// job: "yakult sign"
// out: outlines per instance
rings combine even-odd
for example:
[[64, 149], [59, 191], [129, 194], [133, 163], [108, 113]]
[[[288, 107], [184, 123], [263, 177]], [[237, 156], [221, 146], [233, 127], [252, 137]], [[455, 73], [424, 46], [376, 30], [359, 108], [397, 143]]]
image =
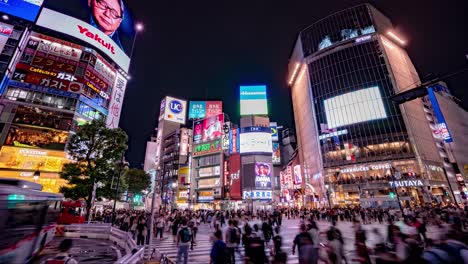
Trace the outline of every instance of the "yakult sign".
[[108, 36], [98, 29], [87, 23], [78, 19], [60, 13], [44, 7], [37, 21], [37, 25], [62, 33], [69, 35], [91, 44], [96, 48], [100, 50], [110, 57], [115, 63], [125, 71], [128, 72], [130, 63], [130, 59], [120, 47]]

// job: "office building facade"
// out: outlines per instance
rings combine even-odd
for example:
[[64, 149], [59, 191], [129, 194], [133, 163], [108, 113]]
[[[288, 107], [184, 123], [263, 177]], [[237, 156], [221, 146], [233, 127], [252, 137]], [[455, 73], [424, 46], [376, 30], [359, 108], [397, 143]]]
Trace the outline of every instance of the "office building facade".
[[418, 75], [404, 48], [404, 42], [394, 31], [391, 21], [371, 5], [365, 4], [337, 12], [318, 21], [300, 32], [290, 59], [288, 81], [291, 89], [298, 143], [298, 154], [302, 170], [313, 195], [322, 201], [327, 200], [327, 192], [334, 205], [360, 204], [364, 206], [396, 206], [392, 194], [396, 190], [405, 204], [421, 204], [433, 201], [434, 195], [444, 194], [445, 175], [440, 169], [442, 165], [420, 99], [409, 102], [399, 106], [389, 99], [394, 95], [411, 88], [420, 83]]

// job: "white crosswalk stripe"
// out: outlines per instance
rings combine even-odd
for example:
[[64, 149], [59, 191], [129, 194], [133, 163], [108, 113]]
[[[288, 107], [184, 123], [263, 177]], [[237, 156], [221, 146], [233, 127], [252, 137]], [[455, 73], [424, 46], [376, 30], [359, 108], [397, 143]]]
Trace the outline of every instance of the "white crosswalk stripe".
[[[210, 253], [212, 245], [209, 241], [208, 236], [204, 235], [203, 236], [199, 235], [196, 245], [194, 245], [193, 250], [189, 250], [188, 259], [188, 263], [204, 263], [208, 264], [210, 260]], [[152, 245], [161, 253], [167, 256], [170, 260], [176, 261], [178, 249], [175, 242], [174, 243], [171, 237], [168, 237], [161, 240], [162, 239], [157, 238], [152, 241]], [[283, 247], [283, 250], [288, 253], [288, 263], [298, 263], [297, 255], [292, 255], [290, 247]], [[243, 257], [245, 253], [243, 246], [239, 247], [240, 254], [236, 252], [236, 264], [244, 264]], [[268, 258], [270, 256], [270, 251], [267, 247], [265, 251]]]

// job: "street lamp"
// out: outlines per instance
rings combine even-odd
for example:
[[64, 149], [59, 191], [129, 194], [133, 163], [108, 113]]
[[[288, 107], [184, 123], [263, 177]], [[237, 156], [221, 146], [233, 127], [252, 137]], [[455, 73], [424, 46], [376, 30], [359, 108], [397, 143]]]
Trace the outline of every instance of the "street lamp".
[[120, 183], [123, 169], [128, 169], [128, 162], [126, 162], [124, 157], [122, 154], [122, 158], [118, 165], [119, 165], [119, 171], [117, 177], [117, 183], [114, 197], [114, 201], [112, 213], [112, 224], [114, 223], [116, 216], [115, 209], [116, 211], [116, 205], [117, 199], [119, 192]]
[[142, 32], [144, 29], [144, 24], [140, 22], [135, 25], [135, 33], [133, 38], [133, 42], [131, 47], [130, 58], [132, 58], [135, 44], [138, 33]]
[[331, 192], [330, 191], [329, 187], [330, 187], [327, 183], [325, 186], [326, 190], [326, 194], [329, 206], [329, 208], [332, 208], [330, 197]]

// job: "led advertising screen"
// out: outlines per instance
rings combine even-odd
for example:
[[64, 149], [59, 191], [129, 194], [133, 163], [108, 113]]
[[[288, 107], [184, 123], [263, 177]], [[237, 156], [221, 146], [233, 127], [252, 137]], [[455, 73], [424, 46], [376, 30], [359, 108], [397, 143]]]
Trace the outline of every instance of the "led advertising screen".
[[0, 0], [0, 12], [1, 12], [34, 22], [40, 10], [42, 3], [43, 5], [43, 0]]
[[268, 115], [268, 113], [266, 87], [265, 85], [257, 85], [253, 86], [240, 86], [240, 114], [243, 115]]
[[230, 186], [229, 190], [230, 198], [233, 199], [241, 199], [241, 179], [240, 175], [241, 167], [241, 159], [239, 154], [234, 154], [229, 157], [229, 172]]
[[171, 121], [176, 123], [185, 124], [186, 114], [186, 106], [187, 102], [184, 100], [179, 99], [168, 96], [167, 95], [166, 99], [164, 115], [164, 120]]
[[258, 189], [271, 189], [272, 186], [271, 181], [271, 176], [272, 168], [271, 164], [267, 163], [260, 162], [256, 162], [255, 165], [255, 188]]
[[327, 123], [329, 129], [362, 122], [386, 118], [387, 116], [380, 91], [378, 87], [372, 87], [348, 93], [324, 100], [324, 104]]
[[240, 134], [240, 154], [253, 153], [263, 153], [272, 154], [272, 146], [271, 131], [269, 127], [249, 127], [245, 128], [242, 128]]
[[[13, 26], [8, 24], [2, 23], [0, 21], [0, 53], [2, 52], [4, 47], [7, 42], [8, 38], [9, 38], [13, 31]], [[1, 0], [0, 3], [2, 3]]]
[[222, 101], [206, 101], [206, 117], [210, 117], [219, 115], [223, 113], [222, 105]]
[[198, 143], [202, 142], [203, 134], [203, 121], [201, 120], [199, 121], [195, 121], [193, 125], [193, 141], [194, 143]]
[[240, 131], [238, 128], [234, 128], [230, 130], [229, 135], [229, 150], [230, 154], [234, 154], [239, 153], [240, 145], [240, 139], [239, 141], [240, 133], [239, 135]]
[[72, 36], [88, 43], [103, 52], [108, 56], [125, 71], [128, 72], [130, 61], [129, 55], [131, 55], [135, 33], [135, 27], [131, 13], [126, 4], [121, 0], [48, 0], [45, 4], [37, 20], [36, 24], [43, 27]]
[[300, 165], [295, 165], [293, 169], [294, 173], [294, 184], [297, 184], [298, 185], [302, 183], [302, 178], [301, 169]]
[[224, 114], [218, 114], [220, 115], [210, 117], [203, 120], [203, 133], [202, 140], [205, 141], [210, 141], [216, 139], [221, 138], [223, 134]]
[[272, 162], [274, 165], [278, 165], [281, 164], [281, 157], [280, 150], [280, 146], [278, 142], [274, 142], [272, 143], [273, 149], [272, 158]]

